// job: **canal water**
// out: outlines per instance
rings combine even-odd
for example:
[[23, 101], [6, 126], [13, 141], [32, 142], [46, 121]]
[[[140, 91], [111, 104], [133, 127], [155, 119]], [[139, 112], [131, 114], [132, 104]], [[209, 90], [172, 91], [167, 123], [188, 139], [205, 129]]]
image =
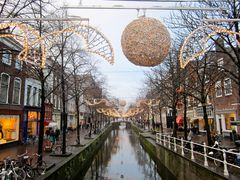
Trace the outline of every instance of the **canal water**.
[[138, 137], [132, 129], [128, 128], [122, 123], [119, 128], [112, 131], [95, 157], [91, 165], [87, 171], [84, 177], [79, 177], [79, 179], [90, 180], [119, 180], [123, 179], [128, 180], [159, 180], [163, 179], [159, 174], [160, 170], [155, 163], [150, 157], [144, 150], [140, 144]]

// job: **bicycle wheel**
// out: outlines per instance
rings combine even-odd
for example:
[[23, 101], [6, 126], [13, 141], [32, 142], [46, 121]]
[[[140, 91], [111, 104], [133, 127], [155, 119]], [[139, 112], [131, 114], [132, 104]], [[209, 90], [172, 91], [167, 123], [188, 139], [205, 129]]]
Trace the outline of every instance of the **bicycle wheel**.
[[72, 150], [72, 146], [71, 145], [67, 145], [69, 146], [66, 146], [66, 152], [70, 152], [71, 154]]
[[57, 146], [53, 149], [53, 153], [57, 154], [61, 154], [62, 150], [62, 148], [59, 144], [59, 146]]
[[37, 171], [39, 175], [44, 175], [47, 169], [47, 165], [45, 161], [40, 161], [39, 163], [38, 161], [37, 167]]
[[214, 162], [215, 166], [220, 167], [222, 164], [223, 157], [221, 152], [216, 152], [214, 155]]
[[26, 174], [27, 178], [33, 179], [35, 175], [35, 173], [33, 169], [30, 165], [25, 165], [24, 170]]
[[22, 168], [16, 167], [14, 169], [14, 174], [12, 175], [16, 178], [14, 179], [21, 180], [25, 180], [26, 178], [26, 173]]

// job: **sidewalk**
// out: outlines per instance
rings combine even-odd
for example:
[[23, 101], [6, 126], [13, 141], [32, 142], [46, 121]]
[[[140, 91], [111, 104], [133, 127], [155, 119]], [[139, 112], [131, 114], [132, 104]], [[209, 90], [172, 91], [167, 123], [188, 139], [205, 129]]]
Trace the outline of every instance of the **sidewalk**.
[[[231, 139], [227, 137], [223, 137], [221, 143], [220, 141], [220, 146], [229, 147], [227, 148], [232, 148], [236, 147], [235, 143], [232, 141], [231, 140]], [[193, 142], [201, 144], [203, 142], [205, 142], [207, 145], [207, 135], [205, 134], [197, 134], [199, 135], [194, 135], [194, 137], [192, 139]], [[147, 136], [150, 136], [155, 139], [155, 135], [153, 134], [147, 129], [139, 128], [145, 133], [149, 135]], [[168, 128], [164, 128], [163, 131], [164, 134], [171, 135], [173, 130], [173, 129]], [[184, 132], [179, 132], [178, 130], [177, 134], [178, 138], [184, 137]]]
[[[0, 150], [0, 160], [1, 162], [4, 158], [9, 157], [15, 159], [17, 159], [17, 155], [19, 155], [25, 153], [26, 151], [27, 150], [29, 154], [30, 155], [34, 153], [37, 153], [38, 147], [38, 143], [33, 144], [23, 145], [22, 144], [11, 146]], [[62, 157], [50, 156], [51, 152], [44, 152], [43, 150], [43, 159], [47, 164], [48, 168], [54, 166], [52, 165], [62, 162], [66, 158]], [[66, 144], [68, 145], [72, 145], [76, 144], [77, 135], [77, 131], [75, 130], [73, 131], [69, 131], [66, 135]], [[84, 129], [80, 131], [80, 141], [81, 145], [85, 145], [86, 144], [90, 141], [98, 135], [92, 134], [91, 139], [87, 138], [89, 139], [83, 138], [88, 134], [88, 130]], [[72, 148], [72, 152], [70, 153], [75, 154], [80, 148], [84, 148], [80, 146], [73, 146]]]

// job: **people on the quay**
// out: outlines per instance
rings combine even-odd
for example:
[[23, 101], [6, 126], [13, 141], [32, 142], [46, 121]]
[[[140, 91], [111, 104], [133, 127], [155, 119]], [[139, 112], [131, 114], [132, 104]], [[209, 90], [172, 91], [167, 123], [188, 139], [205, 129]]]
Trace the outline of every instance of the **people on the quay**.
[[55, 130], [55, 140], [58, 141], [59, 141], [60, 131], [58, 128]]
[[192, 128], [190, 128], [190, 130], [188, 134], [187, 139], [189, 141], [191, 141], [194, 136], [194, 134]]

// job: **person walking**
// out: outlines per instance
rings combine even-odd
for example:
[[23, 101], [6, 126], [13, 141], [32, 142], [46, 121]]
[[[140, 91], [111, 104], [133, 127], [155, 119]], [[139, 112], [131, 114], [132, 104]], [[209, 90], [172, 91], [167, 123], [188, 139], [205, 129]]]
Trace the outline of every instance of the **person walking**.
[[60, 130], [57, 128], [55, 131], [55, 140], [58, 141], [59, 141]]

